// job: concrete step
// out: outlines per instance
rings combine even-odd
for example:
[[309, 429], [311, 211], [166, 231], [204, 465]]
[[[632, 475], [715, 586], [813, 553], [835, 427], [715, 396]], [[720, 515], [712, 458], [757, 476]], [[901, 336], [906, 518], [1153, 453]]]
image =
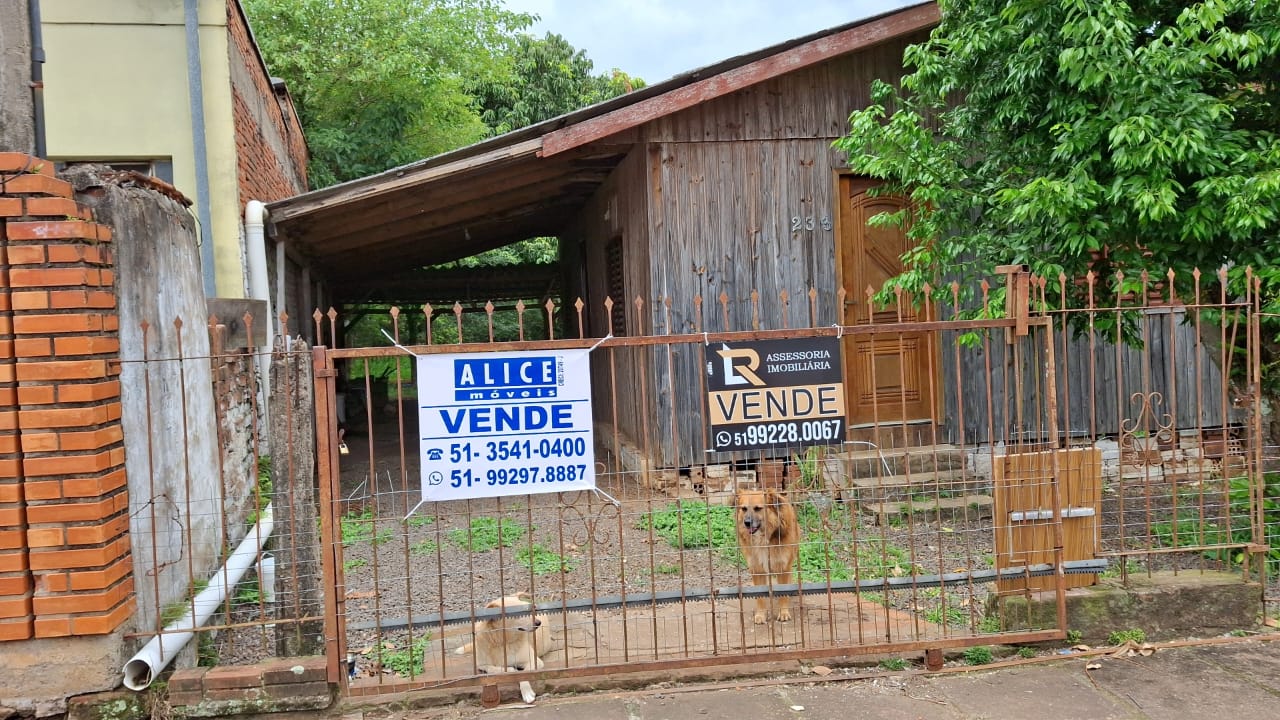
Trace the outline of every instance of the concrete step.
[[948, 521], [958, 519], [974, 520], [991, 518], [993, 511], [993, 500], [989, 495], [969, 494], [964, 496], [933, 499], [890, 501], [875, 503], [861, 503], [860, 507], [863, 512], [874, 517], [878, 525], [905, 520], [908, 515], [912, 515], [930, 520]]
[[983, 479], [970, 476], [959, 470], [941, 470], [939, 471], [920, 471], [904, 474], [876, 477], [854, 477], [846, 480], [846, 486], [851, 486], [861, 490], [930, 489], [937, 487], [944, 490], [958, 488], [979, 483]]
[[824, 470], [828, 472], [838, 471], [848, 477], [873, 477], [885, 475], [898, 475], [935, 470], [951, 470], [963, 467], [965, 459], [963, 451], [952, 445], [939, 445], [875, 449], [871, 448], [844, 450], [827, 456], [824, 460]]

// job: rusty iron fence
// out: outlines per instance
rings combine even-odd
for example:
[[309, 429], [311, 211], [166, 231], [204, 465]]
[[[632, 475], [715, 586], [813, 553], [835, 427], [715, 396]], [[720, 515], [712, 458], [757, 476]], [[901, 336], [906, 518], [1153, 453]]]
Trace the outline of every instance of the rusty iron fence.
[[[120, 360], [132, 554], [138, 611], [126, 636], [147, 667], [130, 662], [125, 681], [146, 687], [178, 652], [190, 653], [180, 664], [249, 664], [269, 657], [322, 653], [323, 612], [317, 504], [314, 489], [314, 434], [310, 351], [299, 342], [289, 350], [255, 347], [252, 316], [224, 320], [212, 316], [203, 324], [145, 322], [123, 333], [137, 335]], [[239, 341], [228, 343], [228, 324], [238, 328]], [[288, 317], [278, 318], [283, 336], [288, 338]], [[268, 423], [266, 405], [275, 410]]]
[[[627, 303], [635, 335], [622, 336], [615, 303], [517, 306], [514, 318], [492, 308], [389, 309], [386, 344], [337, 348], [345, 320], [334, 311], [314, 314], [315, 337], [329, 342], [312, 350], [323, 574], [326, 655], [351, 695], [492, 683], [468, 648], [479, 621], [516, 624], [527, 615], [492, 606], [493, 600], [518, 594], [531, 600], [546, 635], [538, 634], [540, 668], [522, 668], [502, 680], [566, 677], [1039, 641], [1066, 637], [1065, 589], [1071, 585], [1127, 581], [1136, 574], [1242, 569], [1244, 579], [1267, 579], [1263, 459], [1256, 386], [1259, 375], [1257, 296], [1228, 294], [1224, 278], [1147, 281], [1106, 307], [1093, 301], [1099, 278], [1086, 278], [1088, 305], [1067, 307], [1068, 279], [1052, 282], [1011, 271], [997, 295], [984, 283], [970, 301], [954, 286], [951, 301], [899, 320], [850, 325], [835, 323], [847, 293], [781, 293], [775, 308], [753, 291], [748, 297]], [[418, 377], [410, 356], [558, 348], [590, 349], [597, 484], [601, 491], [420, 503], [416, 388], [436, 380]], [[765, 451], [714, 452], [707, 446], [704, 365], [712, 343], [837, 337], [846, 350], [875, 356], [844, 375], [847, 393], [869, 388], [865, 422], [851, 423], [841, 444], [783, 443]], [[735, 541], [735, 492], [768, 487], [784, 489], [798, 516], [797, 577], [790, 583], [755, 585]], [[536, 314], [547, 337], [526, 337], [526, 314]], [[784, 595], [792, 601], [792, 621], [779, 623], [775, 614]], [[769, 622], [753, 621], [759, 599], [775, 608]], [[600, 317], [619, 335], [588, 336]]]

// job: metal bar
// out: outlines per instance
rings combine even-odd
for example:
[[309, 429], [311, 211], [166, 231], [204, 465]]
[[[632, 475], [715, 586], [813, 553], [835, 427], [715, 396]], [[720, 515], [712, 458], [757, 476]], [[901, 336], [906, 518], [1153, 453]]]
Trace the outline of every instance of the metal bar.
[[[730, 586], [711, 589], [694, 589], [645, 593], [630, 593], [593, 598], [539, 603], [522, 610], [498, 608], [485, 608], [408, 618], [400, 618], [380, 624], [376, 622], [348, 623], [348, 629], [355, 631], [382, 629], [387, 630], [405, 627], [466, 622], [499, 617], [510, 617], [545, 612], [581, 612], [589, 610], [616, 609], [636, 605], [655, 605], [688, 601], [742, 596], [748, 598], [788, 595], [819, 595], [834, 592], [875, 592], [930, 587], [946, 587], [977, 583], [985, 583], [1029, 577], [1047, 577], [1056, 574], [1056, 566], [1048, 562], [1026, 566], [1007, 567], [1003, 569], [826, 582]], [[1063, 574], [1093, 574], [1105, 571], [1110, 563], [1104, 559], [1063, 562]]]

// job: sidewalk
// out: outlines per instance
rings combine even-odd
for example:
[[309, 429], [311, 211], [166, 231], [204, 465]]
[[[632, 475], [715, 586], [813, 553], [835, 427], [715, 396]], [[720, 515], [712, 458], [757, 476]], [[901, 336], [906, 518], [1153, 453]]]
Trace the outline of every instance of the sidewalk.
[[448, 707], [366, 714], [370, 717], [393, 717], [399, 720], [460, 719], [484, 716], [513, 720], [682, 720], [690, 718], [749, 720], [952, 719], [990, 718], [1006, 720], [1081, 720], [1165, 718], [1219, 720], [1280, 717], [1280, 636], [1268, 634], [1267, 639], [1226, 639], [1223, 643], [1158, 645], [1150, 656], [1114, 657], [1104, 654], [1035, 661], [1010, 661], [995, 669], [927, 674], [918, 671], [896, 674], [863, 668], [850, 676], [838, 671], [816, 681], [813, 675], [689, 686], [570, 696], [544, 695], [531, 706], [506, 704], [485, 712], [475, 699]]

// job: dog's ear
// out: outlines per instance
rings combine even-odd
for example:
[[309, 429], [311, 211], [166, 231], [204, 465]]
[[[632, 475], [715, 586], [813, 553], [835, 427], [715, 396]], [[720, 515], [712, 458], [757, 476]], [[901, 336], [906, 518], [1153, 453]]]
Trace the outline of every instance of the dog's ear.
[[524, 591], [520, 591], [514, 596], [524, 602], [528, 603], [532, 603], [533, 597], [529, 592]]
[[768, 504], [773, 507], [779, 507], [788, 502], [786, 493], [775, 488], [769, 488], [766, 492], [766, 499]]
[[499, 608], [504, 606], [503, 598], [495, 598], [486, 603], [485, 608]]

